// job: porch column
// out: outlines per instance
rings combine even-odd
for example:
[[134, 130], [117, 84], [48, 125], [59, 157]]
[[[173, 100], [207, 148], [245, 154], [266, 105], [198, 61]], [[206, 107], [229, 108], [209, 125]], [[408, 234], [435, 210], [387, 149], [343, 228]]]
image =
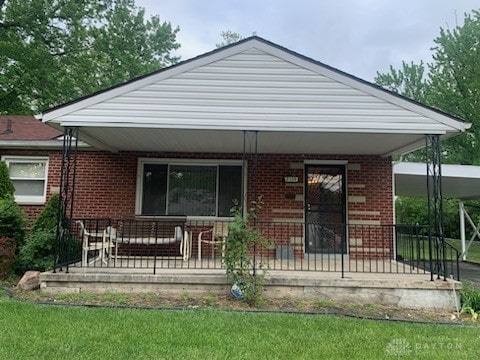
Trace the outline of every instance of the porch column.
[[[433, 281], [434, 272], [436, 272], [438, 280], [443, 272], [444, 280], [446, 280], [446, 265], [443, 226], [443, 208], [442, 187], [441, 164], [441, 151], [439, 135], [426, 135], [426, 148], [425, 152], [427, 173], [427, 203], [429, 223], [429, 248], [430, 262], [431, 280]], [[434, 241], [432, 241], [432, 230], [433, 232]]]
[[[258, 173], [258, 130], [243, 130], [243, 168], [245, 169], [246, 164], [247, 152], [247, 138], [249, 133], [253, 133], [253, 139], [250, 137], [248, 149], [248, 153], [251, 154], [253, 150], [253, 166], [252, 170], [253, 184], [253, 201], [257, 201], [258, 195], [257, 191]], [[254, 243], [253, 256], [252, 270], [254, 277], [256, 273], [256, 246]], [[250, 207], [248, 203], [248, 196], [244, 194], [245, 199], [243, 204], [244, 208], [244, 215], [247, 214]], [[253, 227], [255, 228], [257, 224], [256, 215], [253, 218]], [[246, 189], [244, 186], [245, 194], [248, 189], [248, 175], [247, 177], [247, 184]]]
[[54, 273], [58, 267], [61, 272], [64, 265], [67, 273], [69, 268], [69, 256], [71, 251], [70, 247], [71, 243], [70, 239], [71, 229], [71, 220], [73, 216], [73, 208], [75, 184], [79, 128], [75, 127], [66, 127], [64, 130], [59, 190], [60, 188], [59, 196], [58, 221], [56, 235], [56, 242], [54, 266]]

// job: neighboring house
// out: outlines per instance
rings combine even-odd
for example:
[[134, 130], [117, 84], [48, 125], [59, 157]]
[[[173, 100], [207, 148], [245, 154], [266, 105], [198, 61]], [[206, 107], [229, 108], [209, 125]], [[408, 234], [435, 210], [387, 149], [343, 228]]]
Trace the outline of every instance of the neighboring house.
[[49, 172], [53, 173], [59, 171], [55, 164], [61, 156], [63, 141], [62, 142], [63, 132], [55, 129], [30, 116], [10, 115], [2, 115], [0, 119], [0, 159], [5, 161], [9, 167], [10, 176], [15, 186], [15, 198], [32, 221], [43, 208], [51, 193], [58, 189], [58, 183], [53, 183], [49, 178]]
[[[74, 191], [73, 218], [129, 218], [150, 215], [186, 215], [189, 221], [214, 221], [231, 219], [232, 199], [242, 199], [245, 206], [261, 195], [264, 203], [258, 219], [263, 223], [300, 224], [303, 230], [282, 238], [282, 243], [293, 247], [297, 256], [325, 251], [349, 253], [351, 257], [393, 257], [392, 235], [384, 239], [378, 233], [394, 224], [392, 157], [425, 146], [425, 135], [448, 137], [462, 132], [470, 126], [454, 117], [384, 90], [374, 85], [257, 37], [252, 37], [234, 44], [44, 112], [41, 117], [44, 122], [57, 128], [78, 128], [78, 138], [93, 148], [78, 154]], [[60, 186], [60, 155], [50, 153], [48, 177], [50, 187]], [[360, 235], [352, 228], [346, 230], [343, 225], [376, 227], [375, 235]], [[9, 150], [1, 155], [49, 155], [41, 149], [35, 151]]]

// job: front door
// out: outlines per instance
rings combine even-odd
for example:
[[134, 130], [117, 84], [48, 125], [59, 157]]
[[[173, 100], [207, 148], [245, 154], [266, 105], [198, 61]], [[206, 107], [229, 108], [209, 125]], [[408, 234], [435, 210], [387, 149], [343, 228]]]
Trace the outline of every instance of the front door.
[[306, 165], [305, 170], [305, 211], [306, 227], [305, 248], [307, 253], [338, 253], [345, 252], [345, 235], [344, 226], [346, 218], [345, 175], [345, 166], [341, 165]]

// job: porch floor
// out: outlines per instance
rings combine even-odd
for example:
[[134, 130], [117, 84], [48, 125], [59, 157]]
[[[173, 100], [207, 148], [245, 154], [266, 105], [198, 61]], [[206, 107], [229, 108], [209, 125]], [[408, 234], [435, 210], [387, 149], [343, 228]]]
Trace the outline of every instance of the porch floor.
[[[346, 255], [343, 260], [343, 265], [341, 256], [329, 255], [310, 257], [302, 259], [276, 259], [272, 258], [257, 260], [257, 264], [263, 263], [270, 273], [277, 271], [308, 272], [339, 272], [360, 273], [390, 274], [395, 275], [404, 274], [409, 276], [416, 275], [420, 275], [424, 277], [429, 277], [430, 273], [421, 267], [413, 266], [407, 263], [394, 260], [384, 259], [351, 259]], [[119, 257], [116, 259], [109, 259], [105, 262], [98, 260], [90, 263], [85, 269], [102, 272], [107, 272], [110, 270], [117, 272], [129, 272], [153, 274], [157, 273], [161, 270], [171, 270], [175, 271], [180, 270], [219, 270], [224, 273], [225, 269], [220, 258], [203, 258], [199, 260], [193, 257], [185, 261], [180, 257]], [[84, 271], [80, 263], [75, 263], [69, 266], [69, 271]]]

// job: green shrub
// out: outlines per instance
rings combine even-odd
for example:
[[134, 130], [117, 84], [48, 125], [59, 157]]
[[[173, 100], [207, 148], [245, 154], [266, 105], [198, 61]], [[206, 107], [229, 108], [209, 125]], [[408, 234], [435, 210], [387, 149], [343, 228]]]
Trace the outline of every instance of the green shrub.
[[4, 237], [12, 239], [15, 243], [18, 250], [24, 244], [25, 236], [25, 231], [26, 221], [25, 216], [23, 212], [18, 205], [14, 200], [13, 196], [7, 196], [4, 198], [0, 198], [0, 237]]
[[50, 199], [46, 205], [44, 209], [39, 215], [32, 226], [31, 232], [35, 232], [41, 230], [56, 230], [58, 222], [59, 195], [53, 195]]
[[56, 240], [56, 230], [58, 219], [58, 214], [59, 196], [55, 195], [50, 198], [43, 211], [39, 215], [35, 221], [25, 243], [20, 250], [20, 254], [19, 258], [20, 266], [23, 270], [36, 270], [43, 271], [52, 269], [54, 261], [54, 256]]
[[0, 199], [3, 199], [10, 196], [13, 196], [15, 191], [14, 186], [9, 176], [9, 172], [8, 167], [5, 161], [0, 161]]
[[258, 306], [263, 299], [263, 287], [268, 268], [262, 263], [258, 264], [259, 269], [254, 273], [252, 271], [252, 260], [250, 255], [254, 245], [263, 246], [269, 248], [273, 245], [266, 240], [258, 231], [249, 225], [249, 218], [256, 218], [258, 212], [261, 208], [261, 196], [258, 201], [253, 202], [253, 206], [246, 217], [243, 217], [240, 207], [235, 207], [233, 211], [235, 217], [233, 222], [229, 224], [229, 228], [228, 235], [226, 239], [226, 247], [225, 264], [228, 277], [232, 285], [238, 287], [243, 294], [245, 300], [249, 305]]
[[[59, 196], [55, 195], [50, 198], [43, 211], [39, 215], [32, 226], [32, 230], [28, 236], [25, 244], [20, 250], [19, 262], [22, 270], [37, 270], [42, 271], [51, 270], [53, 267], [57, 241], [56, 234], [58, 219]], [[79, 258], [81, 253], [81, 243], [70, 237], [68, 237], [62, 250], [68, 253], [68, 259], [73, 261]]]
[[480, 288], [476, 287], [476, 286], [465, 283], [460, 291], [461, 299], [462, 306], [467, 306], [471, 308], [476, 312], [480, 312]]
[[0, 280], [6, 280], [10, 272], [15, 261], [16, 244], [12, 239], [8, 238], [0, 238]]
[[460, 292], [461, 302], [461, 313], [466, 313], [470, 314], [472, 321], [477, 321], [480, 311], [480, 288], [470, 284], [465, 283], [462, 288]]
[[44, 271], [53, 269], [54, 259], [54, 248], [56, 241], [56, 230], [40, 230], [30, 233], [27, 237], [26, 244], [21, 248], [19, 257], [20, 267], [24, 270], [33, 270]]
[[[398, 196], [395, 201], [396, 224], [414, 225], [417, 224], [424, 226], [429, 225], [428, 216], [428, 212], [427, 199], [423, 197], [418, 197]], [[459, 229], [458, 200], [456, 199], [444, 199], [442, 204], [443, 210], [443, 229], [445, 237], [448, 238], [459, 239]], [[473, 205], [476, 202], [469, 202]]]

